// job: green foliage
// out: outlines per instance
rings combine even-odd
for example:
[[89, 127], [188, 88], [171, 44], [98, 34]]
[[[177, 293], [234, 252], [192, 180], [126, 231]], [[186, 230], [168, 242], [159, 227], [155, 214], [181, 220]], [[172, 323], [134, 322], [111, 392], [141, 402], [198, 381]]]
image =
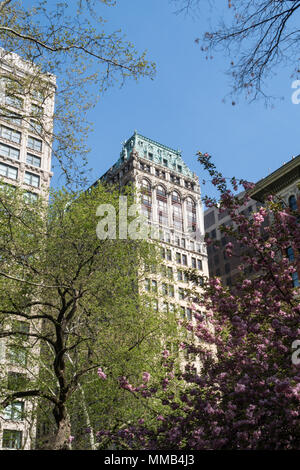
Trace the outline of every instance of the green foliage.
[[[3, 380], [1, 390], [3, 407], [21, 397], [35, 400], [39, 421], [58, 426], [69, 417], [72, 431], [78, 438], [79, 445], [92, 447], [91, 434], [80, 437], [84, 429], [105, 426], [113, 427], [136, 416], [144, 404], [132, 396], [130, 400], [119, 387], [118, 377], [125, 375], [134, 381], [141, 382], [142, 373], [148, 371], [155, 377], [159, 376], [157, 359], [166, 341], [172, 341], [176, 331], [175, 317], [154, 310], [150, 306], [153, 295], [143, 296], [139, 286], [144, 282], [146, 266], [159, 263], [156, 244], [145, 240], [99, 240], [96, 235], [97, 218], [96, 213], [99, 204], [112, 204], [118, 214], [119, 192], [105, 186], [99, 185], [90, 192], [71, 194], [64, 190], [51, 193], [51, 201], [49, 206], [41, 199], [34, 203], [24, 201], [24, 194], [20, 189], [10, 190], [5, 188], [0, 190], [0, 336], [3, 348], [15, 350], [11, 363], [18, 363], [29, 379], [23, 389], [13, 392], [7, 387], [6, 364], [2, 365]], [[96, 373], [99, 366], [107, 375], [107, 380], [101, 380]], [[124, 194], [133, 202], [134, 194], [132, 188], [126, 188]], [[26, 347], [26, 362], [22, 360], [22, 351]]]

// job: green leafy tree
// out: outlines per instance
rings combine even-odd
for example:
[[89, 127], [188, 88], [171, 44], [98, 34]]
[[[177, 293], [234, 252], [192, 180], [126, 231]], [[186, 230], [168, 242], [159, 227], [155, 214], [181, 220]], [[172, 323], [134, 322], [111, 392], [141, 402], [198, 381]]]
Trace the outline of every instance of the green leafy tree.
[[[146, 267], [158, 263], [155, 243], [147, 240], [99, 239], [96, 234], [97, 219], [96, 214], [99, 204], [109, 204], [115, 209], [118, 221], [119, 191], [99, 185], [91, 191], [74, 195], [64, 191], [52, 194], [49, 207], [42, 199], [36, 202], [24, 202], [22, 191], [8, 188], [1, 189], [0, 204], [1, 223], [0, 228], [0, 334], [5, 361], [1, 364], [2, 381], [1, 392], [3, 409], [24, 398], [30, 403], [40, 421], [50, 426], [47, 438], [39, 440], [38, 445], [53, 449], [70, 448], [71, 435], [75, 437], [79, 447], [95, 448], [94, 426], [108, 425], [112, 428], [136, 415], [136, 408], [144, 405], [133, 397], [127, 401], [118, 384], [118, 377], [125, 374], [135, 380], [146, 370], [156, 374], [157, 356], [166, 340], [173, 338], [176, 327], [175, 319], [151, 306], [157, 292], [142, 296], [140, 286], [149, 274]], [[8, 383], [8, 371], [24, 372], [28, 380], [14, 386]], [[133, 202], [133, 191], [127, 187], [123, 195]], [[33, 421], [30, 408], [28, 419]], [[90, 432], [83, 435], [83, 430], [88, 428]], [[53, 419], [49, 420], [52, 411]]]

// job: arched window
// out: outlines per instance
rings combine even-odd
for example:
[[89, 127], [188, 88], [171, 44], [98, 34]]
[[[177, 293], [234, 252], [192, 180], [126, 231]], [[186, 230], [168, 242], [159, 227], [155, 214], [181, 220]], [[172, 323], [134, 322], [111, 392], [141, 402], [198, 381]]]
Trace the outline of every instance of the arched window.
[[172, 203], [180, 203], [181, 201], [179, 194], [175, 191], [173, 191], [172, 194]]
[[149, 221], [151, 218], [152, 201], [151, 186], [147, 179], [143, 179], [142, 182], [141, 186], [142, 190], [142, 198], [141, 196], [142, 202], [142, 213]]
[[179, 195], [176, 191], [172, 191], [172, 198], [173, 218], [173, 222], [174, 228], [180, 231], [183, 231], [183, 223], [182, 210], [181, 199]]
[[157, 187], [157, 197], [160, 197], [158, 196], [165, 198], [166, 198], [167, 195], [166, 190], [163, 186], [159, 185]]
[[189, 196], [186, 200], [187, 223], [189, 229], [194, 232], [196, 231], [196, 222], [197, 224], [196, 215], [196, 204], [194, 200], [190, 197]]
[[166, 190], [163, 186], [159, 185], [158, 185], [156, 190], [157, 206], [157, 210], [158, 220], [159, 224], [164, 225], [168, 225], [168, 215], [167, 198], [167, 194]]
[[141, 185], [141, 186], [143, 189], [144, 190], [151, 191], [151, 186], [149, 181], [145, 179], [143, 179]]
[[289, 198], [289, 208], [293, 211], [297, 211], [298, 207], [297, 206], [297, 201], [295, 195], [291, 195]]

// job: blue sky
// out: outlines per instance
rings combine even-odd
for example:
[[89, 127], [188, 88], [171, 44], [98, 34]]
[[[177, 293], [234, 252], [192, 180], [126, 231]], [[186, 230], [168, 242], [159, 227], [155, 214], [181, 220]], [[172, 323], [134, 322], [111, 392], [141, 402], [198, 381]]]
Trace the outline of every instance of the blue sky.
[[[230, 91], [229, 77], [225, 73], [231, 60], [222, 54], [215, 54], [213, 60], [206, 60], [195, 39], [208, 29], [210, 11], [204, 11], [196, 18], [174, 14], [175, 7], [167, 0], [119, 0], [114, 8], [101, 7], [101, 11], [108, 22], [106, 27], [110, 30], [121, 29], [140, 51], [147, 49], [149, 59], [156, 62], [157, 72], [154, 80], [144, 78], [137, 83], [129, 80], [123, 88], [113, 87], [104, 94], [90, 116], [94, 129], [89, 138], [90, 153], [88, 166], [92, 168], [91, 181], [95, 180], [105, 172], [119, 157], [122, 142], [131, 136], [135, 129], [143, 135], [176, 149], [181, 149], [183, 158], [190, 168], [198, 174], [201, 180], [207, 177], [198, 163], [195, 155], [198, 150], [210, 153], [219, 170], [226, 176], [248, 179], [255, 182], [276, 169], [300, 152], [299, 132], [300, 105], [292, 104], [291, 70], [282, 68], [278, 70], [278, 75], [270, 79], [268, 85], [271, 93], [284, 98], [275, 102], [273, 108], [265, 106], [263, 102], [247, 103], [240, 97], [232, 107], [232, 99], [223, 99]], [[204, 185], [201, 193], [212, 194], [211, 185]], [[57, 173], [53, 179], [54, 187], [60, 183]]]

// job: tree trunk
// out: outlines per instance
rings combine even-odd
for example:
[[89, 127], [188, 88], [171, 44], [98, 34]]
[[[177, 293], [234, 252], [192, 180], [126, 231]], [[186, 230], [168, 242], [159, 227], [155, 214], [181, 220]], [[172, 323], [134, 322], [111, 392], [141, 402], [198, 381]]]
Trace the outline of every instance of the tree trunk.
[[63, 406], [60, 410], [54, 409], [53, 413], [55, 417], [56, 421], [57, 427], [56, 433], [50, 437], [47, 444], [47, 448], [50, 450], [71, 450], [71, 443], [70, 439], [71, 433], [71, 427], [69, 415]]

